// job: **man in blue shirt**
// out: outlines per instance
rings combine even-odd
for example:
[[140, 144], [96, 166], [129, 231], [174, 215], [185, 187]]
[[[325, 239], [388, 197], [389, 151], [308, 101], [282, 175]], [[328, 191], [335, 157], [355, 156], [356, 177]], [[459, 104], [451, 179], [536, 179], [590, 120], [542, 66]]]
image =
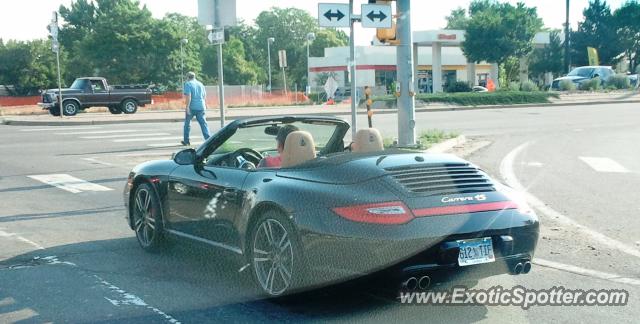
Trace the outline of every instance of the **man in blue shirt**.
[[199, 123], [203, 136], [205, 140], [210, 137], [209, 128], [207, 123], [205, 114], [206, 106], [205, 97], [206, 99], [206, 91], [204, 86], [200, 81], [196, 80], [195, 73], [193, 72], [187, 72], [187, 82], [185, 82], [183, 91], [186, 101], [186, 110], [184, 126], [184, 131], [182, 145], [188, 146], [190, 143], [189, 138], [191, 125], [191, 120], [195, 117]]

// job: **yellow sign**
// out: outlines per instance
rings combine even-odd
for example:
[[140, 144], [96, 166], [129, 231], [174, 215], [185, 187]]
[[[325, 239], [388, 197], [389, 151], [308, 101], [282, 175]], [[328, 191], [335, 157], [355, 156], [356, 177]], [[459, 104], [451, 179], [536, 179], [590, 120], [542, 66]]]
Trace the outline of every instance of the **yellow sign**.
[[599, 64], [599, 59], [597, 49], [592, 47], [587, 47], [588, 57], [589, 65], [593, 66], [597, 66], [601, 64]]

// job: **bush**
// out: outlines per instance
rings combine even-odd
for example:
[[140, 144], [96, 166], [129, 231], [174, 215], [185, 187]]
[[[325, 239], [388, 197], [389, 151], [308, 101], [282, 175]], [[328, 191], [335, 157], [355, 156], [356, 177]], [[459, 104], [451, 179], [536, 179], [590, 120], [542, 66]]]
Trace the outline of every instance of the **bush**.
[[502, 90], [509, 91], [520, 91], [520, 83], [518, 82], [510, 82], [507, 87], [506, 87]]
[[580, 90], [591, 91], [595, 91], [600, 89], [602, 84], [601, 79], [597, 77], [590, 80], [582, 82], [580, 85]]
[[617, 74], [612, 76], [606, 81], [605, 85], [607, 89], [626, 89], [630, 88], [631, 85], [629, 77], [625, 74]]
[[569, 91], [576, 90], [576, 85], [570, 80], [562, 80], [559, 85], [560, 90], [563, 91]]
[[520, 89], [519, 90], [526, 92], [531, 92], [538, 91], [539, 89], [537, 85], [533, 82], [529, 80], [527, 80], [520, 85]]
[[473, 90], [472, 89], [468, 83], [463, 81], [456, 81], [456, 82], [448, 84], [445, 90], [448, 93], [453, 93], [470, 92]]
[[326, 98], [326, 94], [325, 93], [313, 92], [308, 95], [309, 100], [313, 102], [315, 104], [322, 104]]

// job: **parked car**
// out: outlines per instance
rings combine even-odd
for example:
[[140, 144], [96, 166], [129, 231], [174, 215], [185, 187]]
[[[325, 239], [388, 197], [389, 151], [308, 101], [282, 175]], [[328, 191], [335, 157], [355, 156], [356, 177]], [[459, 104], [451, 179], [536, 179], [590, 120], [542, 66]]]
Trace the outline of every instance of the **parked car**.
[[[451, 155], [399, 149], [384, 149], [379, 132], [368, 129], [359, 131], [351, 146], [344, 142], [350, 126], [339, 118], [315, 116], [275, 116], [267, 118], [238, 119], [221, 129], [197, 149], [185, 149], [175, 154], [172, 160], [151, 161], [137, 166], [130, 172], [124, 190], [126, 220], [144, 251], [158, 251], [168, 239], [182, 239], [229, 251], [236, 255], [264, 294], [271, 297], [286, 294], [304, 287], [330, 284], [372, 274], [408, 290], [425, 289], [432, 283], [462, 274], [470, 280], [503, 273], [524, 274], [530, 271], [539, 233], [539, 221], [534, 211], [510, 188], [499, 183], [472, 163]], [[274, 137], [284, 125], [295, 125], [299, 130], [288, 135], [281, 156], [282, 168], [256, 168], [265, 156], [276, 154]]]
[[[110, 86], [105, 78], [97, 77], [84, 77], [82, 78], [77, 78], [69, 88], [62, 89], [63, 99], [63, 112], [65, 116], [72, 116], [77, 114], [81, 110], [92, 107], [101, 106], [108, 107], [111, 114], [132, 114], [136, 112], [139, 106], [144, 106], [152, 103], [152, 91], [148, 85], [120, 85]], [[38, 104], [55, 116], [60, 116], [60, 109], [58, 101], [58, 89], [49, 89], [42, 92], [42, 102]]]
[[609, 66], [584, 66], [582, 67], [578, 67], [574, 69], [566, 76], [554, 79], [552, 83], [551, 90], [560, 90], [560, 83], [564, 80], [569, 80], [573, 82], [576, 86], [576, 88], [580, 88], [582, 83], [598, 77], [601, 81], [603, 85], [611, 76], [615, 75], [614, 70]]

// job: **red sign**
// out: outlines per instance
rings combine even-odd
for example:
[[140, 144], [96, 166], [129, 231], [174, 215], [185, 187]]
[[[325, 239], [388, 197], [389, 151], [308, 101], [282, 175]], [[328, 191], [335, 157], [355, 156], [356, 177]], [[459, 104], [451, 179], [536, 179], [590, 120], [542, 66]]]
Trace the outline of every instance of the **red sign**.
[[443, 34], [438, 34], [438, 40], [455, 40], [457, 39], [457, 35], [455, 34], [449, 34], [451, 35]]

